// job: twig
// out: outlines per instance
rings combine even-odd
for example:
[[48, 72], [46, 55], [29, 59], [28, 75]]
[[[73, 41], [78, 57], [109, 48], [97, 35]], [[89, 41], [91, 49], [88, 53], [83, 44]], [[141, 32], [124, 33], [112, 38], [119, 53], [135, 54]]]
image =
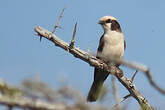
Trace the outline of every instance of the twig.
[[132, 77], [131, 78], [132, 83], [138, 71], [136, 70]]
[[[120, 99], [119, 103], [120, 103], [124, 101], [128, 98], [131, 97], [131, 94], [129, 94], [125, 96], [121, 99]], [[112, 105], [112, 109], [113, 110], [113, 108], [116, 108], [117, 106], [117, 105], [116, 103], [113, 107]]]
[[115, 79], [113, 75], [111, 77], [113, 92], [113, 94], [115, 98], [116, 102], [116, 106], [115, 106], [117, 110], [120, 110], [120, 103], [118, 95], [117, 86], [115, 82]]
[[121, 102], [125, 101], [127, 98], [131, 97], [131, 94], [129, 94], [125, 96], [119, 101]]
[[151, 85], [161, 93], [164, 95], [165, 95], [165, 90], [161, 88], [153, 81], [152, 76], [150, 71], [147, 71], [145, 75], [146, 75]]
[[[142, 109], [152, 110], [152, 108], [148, 102], [141, 94], [133, 83], [123, 74], [122, 70], [116, 67], [111, 65], [111, 66], [108, 65], [102, 61], [91, 55], [84, 51], [79, 49], [80, 48], [73, 47], [73, 48], [68, 51], [77, 58], [78, 58], [88, 63], [92, 66], [103, 69], [104, 70], [110, 73], [115, 75], [117, 78], [128, 91], [130, 92], [131, 96], [132, 96], [137, 100], [140, 105]], [[47, 30], [43, 28], [39, 27], [35, 27], [35, 31], [47, 39], [51, 41], [57, 45], [55, 46], [58, 46], [62, 48], [67, 51], [69, 48], [69, 44], [58, 38], [58, 37]], [[125, 65], [126, 62], [128, 64], [125, 66], [133, 67], [131, 68], [136, 68], [136, 70], [142, 70], [147, 69], [143, 67], [138, 65], [129, 65], [133, 63], [131, 63], [127, 61], [122, 62], [124, 61], [117, 60], [122, 63], [121, 64]]]
[[76, 24], [75, 23], [73, 34], [72, 39], [70, 44], [70, 48], [73, 48], [75, 42], [75, 38], [77, 27], [77, 21]]
[[42, 36], [40, 36], [40, 43], [42, 39]]
[[65, 7], [64, 7], [61, 12], [59, 16], [58, 17], [57, 21], [52, 31], [53, 34], [58, 26], [59, 28], [60, 19], [61, 19], [65, 9], [67, 8]]
[[39, 36], [40, 38], [40, 43], [42, 39], [42, 36], [38, 34], [34, 34], [35, 36]]
[[22, 95], [22, 91], [18, 88], [13, 86], [10, 86], [1, 80], [0, 81], [0, 96], [2, 94], [3, 95], [11, 97], [21, 96]]

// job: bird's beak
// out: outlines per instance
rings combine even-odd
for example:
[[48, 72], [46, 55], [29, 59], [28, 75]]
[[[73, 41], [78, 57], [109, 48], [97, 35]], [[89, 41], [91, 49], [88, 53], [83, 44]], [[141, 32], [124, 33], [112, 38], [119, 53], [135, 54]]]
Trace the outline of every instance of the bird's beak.
[[101, 25], [105, 24], [105, 22], [100, 20], [99, 20], [98, 24], [102, 24]]

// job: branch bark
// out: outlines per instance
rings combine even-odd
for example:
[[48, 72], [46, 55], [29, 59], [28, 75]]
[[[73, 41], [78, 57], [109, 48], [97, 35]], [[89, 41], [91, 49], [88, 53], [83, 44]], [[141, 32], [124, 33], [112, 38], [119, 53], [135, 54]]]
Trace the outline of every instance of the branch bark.
[[[130, 93], [130, 95], [134, 97], [138, 102], [143, 110], [153, 110], [151, 106], [148, 102], [142, 95], [136, 87], [134, 83], [124, 75], [122, 70], [114, 66], [110, 66], [93, 56], [88, 53], [73, 46], [71, 49], [69, 46], [69, 44], [58, 38], [56, 35], [49, 31], [41, 27], [37, 26], [36, 28], [35, 26], [35, 32], [37, 32], [39, 36], [45, 37], [47, 39], [51, 41], [57, 46], [62, 48], [70, 53], [77, 58], [78, 58], [86, 62], [92, 66], [95, 67], [103, 69], [108, 72], [116, 76], [117, 78], [120, 82]], [[148, 68], [143, 67], [139, 66], [130, 65], [130, 62], [129, 62], [122, 60], [122, 61], [115, 59], [116, 62], [120, 62], [121, 64], [137, 69], [135, 70], [140, 70], [144, 72], [148, 71]], [[114, 60], [113, 58], [112, 60]]]

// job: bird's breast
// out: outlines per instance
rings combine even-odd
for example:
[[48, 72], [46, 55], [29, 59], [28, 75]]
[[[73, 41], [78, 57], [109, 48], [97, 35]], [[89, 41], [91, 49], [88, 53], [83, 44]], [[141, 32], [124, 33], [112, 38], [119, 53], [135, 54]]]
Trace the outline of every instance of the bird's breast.
[[101, 58], [105, 59], [103, 60], [108, 60], [109, 62], [110, 58], [122, 58], [124, 54], [124, 38], [123, 34], [119, 33], [120, 34], [116, 33], [118, 34], [114, 33], [116, 34], [110, 34], [112, 35], [106, 34], [105, 34], [103, 38], [104, 42], [104, 46], [102, 51], [100, 55], [101, 55]]

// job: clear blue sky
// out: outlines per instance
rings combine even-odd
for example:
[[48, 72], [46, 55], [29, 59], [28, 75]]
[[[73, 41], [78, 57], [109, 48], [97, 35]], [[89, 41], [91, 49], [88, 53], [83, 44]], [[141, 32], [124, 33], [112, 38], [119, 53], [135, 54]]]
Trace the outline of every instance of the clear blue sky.
[[[55, 88], [60, 84], [59, 82], [61, 77], [65, 76], [70, 84], [81, 91], [86, 96], [93, 80], [93, 68], [86, 63], [80, 60], [75, 58], [71, 55], [63, 50], [54, 46], [50, 41], [43, 39], [41, 43], [39, 42], [39, 38], [35, 36], [34, 27], [38, 25], [50, 30], [52, 29], [62, 8], [65, 6], [67, 7], [61, 20], [60, 24], [62, 29], [56, 29], [56, 35], [68, 42], [71, 40], [74, 25], [77, 20], [78, 26], [76, 37], [76, 46], [80, 47], [81, 49], [86, 50], [90, 47], [92, 52], [96, 52], [99, 39], [103, 32], [102, 28], [97, 23], [100, 17], [107, 15], [115, 16], [121, 25], [124, 34], [126, 39], [127, 45], [125, 56], [126, 59], [143, 63], [150, 67], [154, 80], [161, 86], [165, 88], [164, 72], [165, 58], [164, 60], [165, 53], [164, 49], [165, 45], [165, 16], [164, 12], [165, 8], [165, 1], [161, 0], [80, 0], [16, 0], [1, 0], [0, 3], [0, 72], [0, 78], [11, 84], [15, 84], [16, 85], [20, 83], [22, 79], [31, 77], [37, 73], [42, 79]], [[165, 100], [165, 96], [160, 94], [150, 86], [145, 76], [140, 71], [135, 78], [135, 83], [137, 87], [148, 100], [152, 104], [160, 110], [164, 110]], [[127, 91], [118, 82], [120, 97], [127, 95]], [[133, 69], [124, 68], [125, 73], [129, 78], [134, 71]], [[131, 106], [133, 106], [136, 101], [131, 99]], [[110, 84], [110, 78], [106, 81]]]

